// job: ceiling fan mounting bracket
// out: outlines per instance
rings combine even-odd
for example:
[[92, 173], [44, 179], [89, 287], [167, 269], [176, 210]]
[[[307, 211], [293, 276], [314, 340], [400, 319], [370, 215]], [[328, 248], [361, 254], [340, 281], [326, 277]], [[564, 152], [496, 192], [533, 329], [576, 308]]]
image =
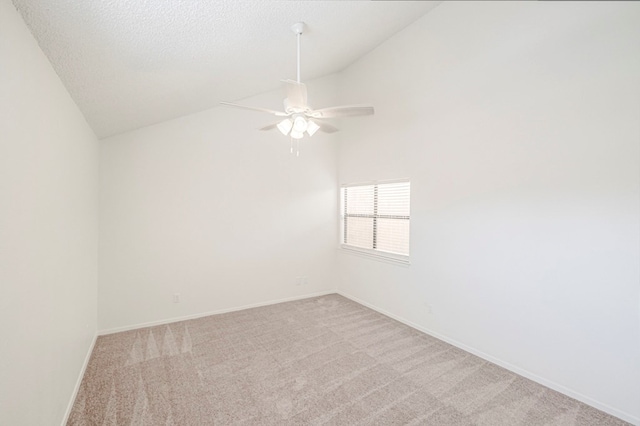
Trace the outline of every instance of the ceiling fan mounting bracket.
[[291, 28], [291, 29], [295, 34], [299, 35], [303, 33], [306, 26], [304, 22], [297, 22], [299, 23], [295, 23]]

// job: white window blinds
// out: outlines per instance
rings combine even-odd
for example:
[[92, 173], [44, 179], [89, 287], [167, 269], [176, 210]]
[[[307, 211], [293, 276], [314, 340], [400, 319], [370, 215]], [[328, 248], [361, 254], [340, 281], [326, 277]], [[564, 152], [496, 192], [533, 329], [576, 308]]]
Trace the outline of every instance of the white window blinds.
[[410, 181], [400, 182], [342, 186], [341, 191], [341, 241], [343, 245], [382, 252], [409, 256], [410, 214]]

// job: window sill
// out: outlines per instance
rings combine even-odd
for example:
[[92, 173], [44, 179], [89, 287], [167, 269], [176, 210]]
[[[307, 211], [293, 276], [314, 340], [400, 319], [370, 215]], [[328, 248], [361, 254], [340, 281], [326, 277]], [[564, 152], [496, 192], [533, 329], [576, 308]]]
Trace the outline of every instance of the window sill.
[[380, 251], [364, 249], [342, 244], [340, 247], [344, 253], [346, 253], [363, 257], [382, 262], [407, 266], [411, 265], [409, 256], [383, 252]]

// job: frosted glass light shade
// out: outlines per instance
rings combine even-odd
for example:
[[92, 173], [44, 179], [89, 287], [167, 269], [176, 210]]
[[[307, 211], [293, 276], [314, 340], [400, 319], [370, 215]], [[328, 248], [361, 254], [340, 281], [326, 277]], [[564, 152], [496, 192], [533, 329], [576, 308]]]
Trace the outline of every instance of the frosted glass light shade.
[[306, 130], [309, 136], [312, 136], [319, 130], [320, 126], [313, 121], [310, 120], [308, 123], [307, 128]]
[[307, 127], [307, 122], [303, 116], [299, 116], [294, 119], [293, 125], [293, 129], [297, 132], [302, 133], [306, 131]]
[[282, 134], [286, 136], [287, 135], [288, 135], [291, 130], [293, 126], [293, 123], [289, 118], [285, 119], [279, 123], [278, 123], [277, 127]]
[[295, 139], [302, 139], [304, 134], [302, 133], [304, 132], [299, 132], [295, 130], [295, 128], [291, 130], [290, 136]]

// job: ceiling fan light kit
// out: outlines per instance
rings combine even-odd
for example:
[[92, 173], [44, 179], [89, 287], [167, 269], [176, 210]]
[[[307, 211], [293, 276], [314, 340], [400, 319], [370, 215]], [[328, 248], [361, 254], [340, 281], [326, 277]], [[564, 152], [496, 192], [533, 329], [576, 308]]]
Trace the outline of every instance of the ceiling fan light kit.
[[265, 126], [259, 130], [270, 130], [276, 127], [282, 134], [298, 141], [303, 138], [305, 133], [309, 136], [313, 136], [318, 130], [327, 133], [333, 133], [339, 130], [321, 119], [369, 115], [374, 114], [374, 107], [366, 105], [358, 105], [338, 106], [314, 110], [307, 104], [307, 92], [306, 85], [300, 82], [300, 40], [306, 26], [303, 22], [297, 22], [290, 28], [297, 36], [297, 81], [289, 80], [282, 80], [286, 85], [287, 96], [284, 101], [284, 112], [226, 102], [221, 102], [222, 105], [248, 110], [263, 112], [279, 117], [285, 117], [281, 121]]

